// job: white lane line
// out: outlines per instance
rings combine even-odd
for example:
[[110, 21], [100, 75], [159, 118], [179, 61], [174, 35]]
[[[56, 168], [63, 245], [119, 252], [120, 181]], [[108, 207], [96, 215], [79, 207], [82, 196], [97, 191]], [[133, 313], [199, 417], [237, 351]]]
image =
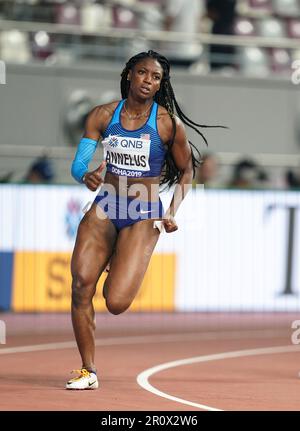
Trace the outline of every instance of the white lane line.
[[207, 362], [241, 357], [261, 355], [294, 352], [300, 352], [300, 346], [290, 345], [288, 346], [280, 346], [245, 350], [228, 352], [221, 353], [188, 358], [160, 364], [144, 371], [137, 376], [137, 382], [141, 387], [150, 392], [161, 397], [180, 403], [199, 408], [199, 409], [213, 411], [222, 411], [222, 410], [209, 406], [192, 402], [191, 401], [176, 397], [159, 390], [149, 383], [149, 378], [155, 374], [165, 370], [169, 370], [171, 368], [203, 362]]
[[[198, 340], [234, 339], [265, 338], [277, 338], [281, 335], [286, 336], [286, 330], [252, 330], [248, 331], [218, 331], [196, 332], [176, 334], [172, 333], [170, 334], [150, 335], [121, 337], [113, 337], [95, 340], [95, 346], [107, 346], [133, 344], [163, 343], [170, 342], [179, 342]], [[75, 341], [68, 341], [64, 342], [59, 342], [10, 347], [0, 347], [0, 355], [19, 353], [26, 353], [39, 351], [58, 350], [76, 348], [77, 346]]]

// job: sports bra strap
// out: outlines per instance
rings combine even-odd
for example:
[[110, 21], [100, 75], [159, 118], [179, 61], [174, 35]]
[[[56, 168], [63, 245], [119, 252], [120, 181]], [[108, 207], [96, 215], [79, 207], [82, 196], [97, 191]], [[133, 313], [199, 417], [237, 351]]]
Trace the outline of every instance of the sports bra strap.
[[147, 122], [148, 125], [155, 130], [156, 130], [156, 123], [157, 115], [158, 105], [154, 100], [150, 115]]
[[125, 99], [124, 99], [120, 101], [115, 109], [114, 113], [110, 122], [109, 126], [113, 125], [117, 123], [119, 123], [119, 119], [120, 113], [122, 109], [123, 105], [125, 101]]

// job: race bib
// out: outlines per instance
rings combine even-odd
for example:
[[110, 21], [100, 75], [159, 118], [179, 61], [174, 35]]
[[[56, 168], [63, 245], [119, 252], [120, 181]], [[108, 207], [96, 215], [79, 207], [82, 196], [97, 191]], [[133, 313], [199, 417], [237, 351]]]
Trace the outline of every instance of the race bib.
[[150, 170], [149, 162], [150, 152], [150, 144], [151, 142], [149, 134], [141, 134], [141, 136], [137, 138], [114, 135], [110, 135], [102, 141], [104, 149], [104, 158], [109, 166], [109, 164], [122, 170], [133, 170], [141, 172], [145, 172]]

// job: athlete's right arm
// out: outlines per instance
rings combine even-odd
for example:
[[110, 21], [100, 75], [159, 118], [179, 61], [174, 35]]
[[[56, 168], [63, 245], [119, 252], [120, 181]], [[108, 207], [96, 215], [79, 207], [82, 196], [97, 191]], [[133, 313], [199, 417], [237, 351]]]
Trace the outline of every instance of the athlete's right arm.
[[72, 163], [71, 173], [75, 180], [86, 185], [90, 190], [95, 191], [103, 181], [101, 174], [105, 166], [105, 162], [102, 162], [100, 166], [95, 170], [91, 172], [88, 172], [88, 166], [95, 152], [99, 140], [101, 136], [100, 129], [100, 121], [102, 106], [98, 106], [91, 110], [87, 117], [84, 134], [79, 143], [75, 157]]

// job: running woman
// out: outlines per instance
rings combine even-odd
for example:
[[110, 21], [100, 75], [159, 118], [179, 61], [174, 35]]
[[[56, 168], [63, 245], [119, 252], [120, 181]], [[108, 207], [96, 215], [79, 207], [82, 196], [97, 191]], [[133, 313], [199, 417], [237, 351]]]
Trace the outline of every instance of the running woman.
[[[90, 210], [84, 216], [79, 226], [71, 263], [72, 281], [72, 298], [71, 313], [74, 332], [82, 363], [77, 376], [67, 382], [66, 389], [97, 389], [99, 384], [96, 371], [94, 334], [95, 328], [95, 314], [92, 301], [99, 277], [109, 264], [109, 270], [103, 290], [107, 308], [114, 315], [122, 313], [129, 308], [139, 289], [160, 234], [160, 226], [154, 222], [159, 220], [167, 234], [178, 230], [175, 215], [188, 187], [192, 184], [193, 175], [201, 155], [186, 138], [185, 125], [192, 128], [206, 140], [198, 128], [205, 127], [190, 120], [179, 107], [170, 81], [170, 66], [167, 58], [153, 51], [138, 53], [128, 61], [121, 75], [121, 100], [93, 108], [87, 117], [84, 134], [79, 144], [72, 166], [72, 175], [79, 183], [83, 183], [89, 190], [94, 191], [101, 187]], [[159, 189], [162, 184], [166, 186], [176, 185], [169, 207], [164, 212], [159, 196]], [[96, 170], [89, 172], [88, 167], [100, 140], [104, 148], [104, 160]], [[106, 172], [104, 180], [101, 175], [105, 168]]]

